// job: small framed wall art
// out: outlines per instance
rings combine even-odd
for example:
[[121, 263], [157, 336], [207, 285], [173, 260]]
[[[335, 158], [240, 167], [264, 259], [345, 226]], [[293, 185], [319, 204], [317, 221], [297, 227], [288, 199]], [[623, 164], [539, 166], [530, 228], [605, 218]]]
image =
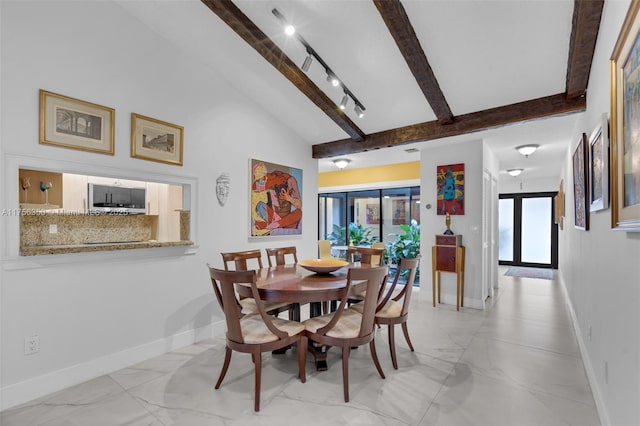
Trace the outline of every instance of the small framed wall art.
[[40, 99], [40, 117], [39, 140], [40, 144], [50, 145], [110, 155], [114, 154], [115, 109], [47, 91], [41, 89], [39, 93]]
[[587, 187], [586, 152], [586, 136], [583, 132], [580, 137], [576, 148], [573, 154], [573, 173], [574, 195], [574, 224], [575, 228], [583, 230], [588, 230], [589, 212], [587, 208], [588, 198]]
[[131, 124], [131, 157], [169, 164], [182, 166], [183, 162], [183, 141], [184, 127], [156, 119], [133, 113]]
[[437, 165], [437, 215], [444, 215], [448, 213], [451, 215], [464, 215], [464, 163], [459, 164], [445, 165]]
[[597, 127], [593, 130], [589, 137], [589, 153], [588, 157], [589, 171], [589, 199], [591, 212], [602, 210], [608, 208], [609, 204], [609, 150], [608, 123], [607, 114], [603, 114], [600, 122]]

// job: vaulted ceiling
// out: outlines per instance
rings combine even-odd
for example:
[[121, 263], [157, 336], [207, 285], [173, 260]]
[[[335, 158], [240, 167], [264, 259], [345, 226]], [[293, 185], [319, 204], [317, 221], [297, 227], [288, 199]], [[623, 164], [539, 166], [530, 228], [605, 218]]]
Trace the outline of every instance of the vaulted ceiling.
[[[424, 142], [463, 137], [496, 140], [496, 152], [529, 142], [551, 147], [547, 153], [556, 156], [564, 150], [572, 137], [573, 123], [567, 115], [585, 110], [587, 84], [604, 0], [498, 1], [480, 0], [365, 0], [245, 1], [202, 0], [177, 2], [180, 7], [157, 1], [152, 11], [134, 3], [150, 2], [120, 2], [122, 6], [179, 46], [195, 52], [300, 135], [302, 142], [311, 144], [313, 158], [323, 159], [368, 151], [391, 152], [389, 147], [424, 146]], [[364, 117], [358, 118], [353, 111], [353, 100], [344, 111], [337, 106], [344, 93], [326, 82], [326, 70], [315, 60], [306, 72], [300, 69], [308, 51], [298, 38], [284, 35], [282, 23], [271, 11], [275, 8], [284, 16], [366, 108]], [[528, 123], [516, 132], [503, 127], [515, 123]]]

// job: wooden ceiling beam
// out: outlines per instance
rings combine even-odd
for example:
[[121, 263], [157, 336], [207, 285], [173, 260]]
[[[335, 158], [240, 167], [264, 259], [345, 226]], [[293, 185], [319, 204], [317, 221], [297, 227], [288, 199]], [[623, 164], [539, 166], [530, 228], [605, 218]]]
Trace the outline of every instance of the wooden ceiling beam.
[[471, 133], [510, 124], [578, 112], [586, 110], [586, 97], [568, 99], [565, 93], [554, 95], [513, 104], [457, 116], [451, 124], [442, 125], [436, 121], [431, 121], [370, 134], [361, 142], [355, 143], [351, 140], [345, 139], [314, 145], [312, 146], [313, 158], [317, 159], [362, 152], [377, 149]]
[[585, 95], [587, 88], [598, 33], [604, 4], [604, 0], [575, 0], [572, 24], [572, 30], [570, 42], [567, 68], [566, 83], [566, 91], [568, 98], [573, 98]]
[[404, 8], [399, 0], [373, 0], [374, 3], [410, 69], [429, 104], [434, 112], [440, 124], [447, 124], [453, 122], [453, 115], [420, 43], [415, 33], [414, 29]]
[[332, 120], [341, 128], [342, 128], [353, 141], [362, 141], [366, 135], [315, 83], [264, 33], [230, 0], [200, 0], [247, 43], [252, 47], [314, 103]]

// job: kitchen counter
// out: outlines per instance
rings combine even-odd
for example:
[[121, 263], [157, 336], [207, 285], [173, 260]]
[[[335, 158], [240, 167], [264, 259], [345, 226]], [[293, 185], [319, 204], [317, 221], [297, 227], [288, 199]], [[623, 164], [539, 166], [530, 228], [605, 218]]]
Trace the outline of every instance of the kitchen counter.
[[25, 256], [44, 255], [102, 251], [124, 250], [133, 249], [155, 248], [164, 247], [190, 246], [194, 243], [188, 240], [172, 241], [166, 242], [152, 241], [130, 242], [104, 243], [77, 244], [67, 245], [49, 245], [22, 247], [20, 249], [20, 255]]

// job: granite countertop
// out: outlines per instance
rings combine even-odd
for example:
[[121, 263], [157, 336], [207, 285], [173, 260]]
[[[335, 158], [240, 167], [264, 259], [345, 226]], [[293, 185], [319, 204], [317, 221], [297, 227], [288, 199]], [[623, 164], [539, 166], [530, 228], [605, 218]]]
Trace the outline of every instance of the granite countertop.
[[165, 247], [190, 246], [194, 243], [189, 240], [182, 240], [180, 241], [161, 242], [157, 241], [126, 242], [104, 243], [93, 243], [70, 245], [52, 245], [20, 247], [20, 255], [25, 256], [57, 254], [89, 252], [120, 250]]

